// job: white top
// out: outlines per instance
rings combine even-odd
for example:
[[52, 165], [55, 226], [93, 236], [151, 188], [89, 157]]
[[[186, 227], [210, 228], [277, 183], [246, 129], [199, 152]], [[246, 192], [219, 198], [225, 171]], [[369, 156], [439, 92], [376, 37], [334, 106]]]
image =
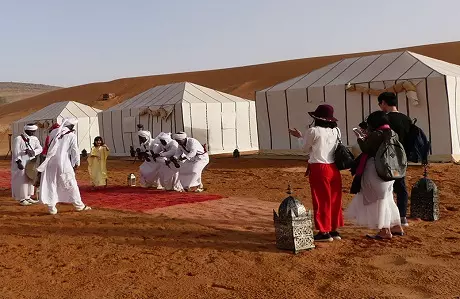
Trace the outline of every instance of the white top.
[[335, 162], [334, 158], [334, 154], [338, 144], [338, 140], [341, 136], [339, 128], [333, 128], [313, 127], [308, 129], [302, 137], [298, 139], [300, 147], [310, 156], [308, 161], [310, 164], [317, 163], [327, 164], [331, 164]]

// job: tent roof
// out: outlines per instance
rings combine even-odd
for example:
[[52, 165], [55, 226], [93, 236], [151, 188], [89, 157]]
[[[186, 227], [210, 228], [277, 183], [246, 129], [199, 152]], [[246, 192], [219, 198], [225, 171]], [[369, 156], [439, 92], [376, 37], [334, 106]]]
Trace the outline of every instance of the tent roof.
[[291, 89], [303, 89], [311, 87], [315, 87], [333, 85], [344, 85], [350, 83], [355, 84], [362, 83], [388, 81], [418, 79], [441, 76], [445, 75], [449, 76], [460, 77], [460, 66], [418, 54], [407, 51], [402, 52], [391, 52], [389, 53], [343, 59], [339, 61], [315, 70], [311, 72], [278, 84], [263, 90], [261, 92]]
[[224, 103], [247, 102], [250, 100], [241, 98], [192, 83], [188, 82], [180, 82], [171, 84], [153, 87], [123, 102], [108, 109], [108, 111], [135, 108], [169, 105], [173, 105], [179, 102], [196, 103]]
[[97, 117], [97, 113], [102, 110], [96, 109], [91, 107], [77, 102], [71, 101], [65, 101], [63, 102], [57, 102], [47, 106], [42, 109], [23, 118], [15, 122], [22, 122], [43, 120], [54, 119], [60, 117], [64, 118], [69, 117], [75, 118], [90, 117]]

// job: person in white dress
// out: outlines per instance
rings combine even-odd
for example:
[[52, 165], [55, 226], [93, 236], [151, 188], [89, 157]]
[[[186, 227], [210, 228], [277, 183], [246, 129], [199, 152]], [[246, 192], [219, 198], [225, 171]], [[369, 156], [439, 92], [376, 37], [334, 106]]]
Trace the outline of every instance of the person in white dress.
[[153, 153], [154, 151], [153, 157], [157, 162], [161, 163], [160, 172], [160, 180], [161, 184], [165, 190], [170, 191], [175, 191], [182, 192], [183, 190], [182, 186], [179, 179], [179, 164], [173, 160], [170, 159], [175, 156], [177, 152], [179, 147], [178, 142], [172, 139], [170, 133], [161, 133], [158, 137], [160, 143], [154, 148]]
[[160, 142], [158, 138], [152, 139], [150, 132], [142, 130], [138, 132], [140, 147], [137, 151], [140, 159], [144, 160], [144, 161], [139, 168], [140, 176], [140, 183], [142, 187], [146, 188], [150, 188], [155, 187], [158, 189], [163, 189], [160, 182], [160, 173], [161, 163], [155, 161], [152, 156], [152, 152], [154, 152], [158, 146]]
[[45, 161], [36, 169], [42, 173], [40, 187], [40, 201], [48, 207], [49, 214], [55, 215], [58, 211], [56, 207], [57, 203], [72, 203], [77, 211], [81, 211], [92, 210], [82, 202], [74, 171], [80, 166], [80, 153], [78, 148], [77, 137], [73, 129], [78, 120], [74, 119], [64, 119], [60, 127], [53, 130], [50, 134], [50, 146], [47, 153]]
[[38, 128], [36, 125], [29, 124], [24, 127], [24, 132], [13, 140], [12, 152], [11, 173], [11, 183], [12, 197], [22, 205], [27, 206], [38, 202], [39, 201], [31, 198], [34, 194], [34, 190], [33, 181], [28, 178], [25, 171], [25, 168], [28, 162], [34, 158], [42, 152], [42, 147], [37, 137], [34, 135]]
[[172, 135], [172, 138], [177, 141], [179, 145], [178, 150], [173, 159], [180, 162], [179, 177], [181, 184], [186, 191], [203, 192], [202, 176], [202, 172], [209, 162], [209, 157], [207, 152], [198, 140], [187, 136], [185, 132], [179, 132]]
[[379, 231], [374, 235], [367, 235], [367, 237], [379, 240], [390, 239], [395, 235], [403, 236], [404, 232], [401, 226], [401, 221], [399, 211], [393, 197], [393, 185], [394, 181], [384, 181], [378, 175], [375, 166], [375, 156], [386, 135], [394, 133], [390, 129], [387, 115], [381, 111], [377, 111], [370, 114], [367, 119], [368, 128], [365, 136], [357, 133], [358, 139], [358, 143], [363, 154], [360, 156], [359, 165], [356, 170], [355, 178], [352, 184], [356, 194], [352, 200], [345, 213], [345, 217], [350, 220], [361, 226], [366, 226], [370, 229], [375, 229]]

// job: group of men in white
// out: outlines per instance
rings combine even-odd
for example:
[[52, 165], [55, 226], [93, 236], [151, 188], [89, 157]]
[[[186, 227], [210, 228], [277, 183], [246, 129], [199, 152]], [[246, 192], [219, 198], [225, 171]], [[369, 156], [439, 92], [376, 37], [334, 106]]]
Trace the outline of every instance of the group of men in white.
[[[76, 134], [74, 132], [74, 126], [78, 123], [77, 119], [64, 119], [60, 126], [53, 126], [53, 128], [49, 133], [49, 144], [45, 145], [46, 150], [44, 152], [39, 140], [35, 135], [38, 128], [35, 124], [29, 124], [24, 127], [24, 132], [19, 136], [15, 137], [12, 148], [12, 158], [11, 173], [12, 197], [18, 201], [22, 205], [30, 205], [40, 202], [47, 205], [49, 213], [54, 215], [58, 212], [56, 206], [58, 202], [72, 203], [77, 211], [92, 210], [82, 202], [74, 171], [80, 166], [80, 153], [78, 147]], [[35, 191], [33, 182], [26, 174], [25, 169], [32, 160], [38, 157], [43, 154], [43, 161], [37, 168], [37, 172], [41, 172], [41, 177], [39, 187], [39, 199], [33, 198]]]
[[[48, 138], [43, 149], [35, 134], [38, 129], [37, 125], [31, 124], [26, 125], [22, 134], [14, 138], [12, 149], [11, 175], [12, 197], [25, 206], [35, 204], [40, 202], [46, 205], [50, 214], [57, 214], [57, 202], [72, 203], [77, 211], [92, 210], [82, 202], [74, 171], [80, 166], [80, 153], [74, 127], [78, 123], [77, 119], [64, 119], [60, 125], [55, 125], [50, 128]], [[131, 155], [137, 155], [143, 162], [140, 167], [140, 182], [142, 187], [182, 192], [187, 191], [202, 192], [203, 188], [201, 176], [203, 170], [209, 162], [209, 156], [204, 146], [196, 139], [189, 137], [183, 132], [172, 134], [163, 132], [153, 139], [150, 132], [140, 129], [138, 133], [141, 148], [135, 150], [131, 147]], [[34, 182], [26, 174], [27, 163], [36, 163], [36, 170], [40, 175], [39, 183], [34, 186]], [[34, 197], [36, 185], [39, 189], [39, 197]]]
[[[197, 139], [189, 137], [185, 132], [171, 133], [162, 132], [153, 139], [149, 131], [142, 129], [138, 131], [140, 146], [136, 151], [138, 157], [144, 161], [139, 170], [141, 175], [140, 180], [141, 186], [149, 188], [153, 187], [162, 190], [183, 192], [184, 191], [190, 191], [199, 192], [203, 191], [203, 185], [201, 179], [202, 171], [209, 162], [209, 157], [205, 148]], [[131, 155], [135, 155], [133, 149]]]

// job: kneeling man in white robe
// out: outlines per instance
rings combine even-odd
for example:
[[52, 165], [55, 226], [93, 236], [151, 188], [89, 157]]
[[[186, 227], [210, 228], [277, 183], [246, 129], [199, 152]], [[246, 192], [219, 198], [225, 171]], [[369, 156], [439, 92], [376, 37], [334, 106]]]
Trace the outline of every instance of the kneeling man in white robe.
[[80, 154], [77, 142], [77, 137], [73, 129], [78, 120], [74, 119], [65, 119], [59, 128], [52, 131], [50, 135], [51, 142], [45, 160], [36, 170], [42, 172], [40, 188], [40, 201], [48, 206], [49, 214], [57, 214], [56, 204], [60, 202], [65, 203], [72, 203], [77, 211], [81, 211], [92, 210], [82, 202], [74, 171], [80, 166]]
[[160, 143], [154, 148], [153, 153], [153, 157], [158, 164], [159, 162], [161, 166], [159, 171], [160, 173], [160, 180], [161, 184], [165, 190], [170, 191], [175, 191], [182, 192], [183, 190], [182, 186], [179, 179], [179, 164], [171, 159], [173, 157], [177, 154], [178, 149], [178, 145], [177, 141], [173, 140], [170, 133], [162, 133], [157, 137], [159, 139]]
[[12, 152], [11, 175], [11, 183], [12, 197], [22, 205], [27, 206], [39, 201], [31, 198], [34, 194], [34, 190], [33, 181], [27, 177], [25, 170], [26, 164], [42, 152], [42, 147], [37, 137], [34, 136], [38, 128], [36, 125], [29, 124], [24, 127], [24, 133], [14, 139], [13, 143]]
[[155, 187], [158, 189], [162, 189], [160, 181], [160, 173], [159, 171], [161, 166], [159, 162], [157, 163], [152, 157], [152, 153], [158, 145], [159, 141], [157, 138], [152, 140], [150, 132], [142, 130], [138, 132], [140, 146], [137, 150], [138, 158], [144, 161], [139, 168], [140, 176], [140, 183], [142, 187], [147, 188]]
[[185, 190], [199, 192], [203, 191], [203, 186], [201, 178], [203, 170], [209, 162], [209, 157], [207, 152], [198, 140], [187, 136], [185, 132], [180, 132], [172, 135], [172, 138], [177, 141], [179, 145], [177, 154], [174, 158], [180, 161], [179, 178], [182, 185]]

